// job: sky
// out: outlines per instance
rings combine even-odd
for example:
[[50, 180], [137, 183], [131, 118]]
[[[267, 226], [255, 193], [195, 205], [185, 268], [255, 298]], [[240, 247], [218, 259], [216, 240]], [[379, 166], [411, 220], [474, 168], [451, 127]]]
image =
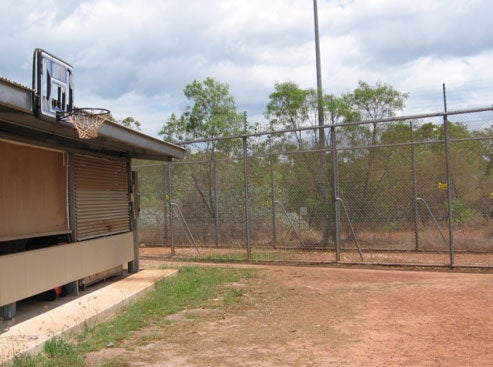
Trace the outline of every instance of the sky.
[[[265, 121], [263, 113], [276, 83], [293, 82], [302, 88], [316, 88], [316, 75], [313, 0], [0, 0], [2, 11], [0, 15], [0, 76], [31, 87], [32, 55], [35, 48], [41, 48], [73, 65], [75, 78], [75, 105], [81, 107], [101, 107], [109, 109], [118, 121], [130, 116], [141, 122], [143, 133], [159, 138], [158, 132], [172, 113], [181, 115], [189, 103], [183, 93], [184, 87], [195, 80], [204, 81], [208, 76], [228, 85], [239, 112], [246, 111], [249, 123]], [[403, 115], [443, 111], [442, 84], [446, 85], [448, 110], [490, 106], [493, 102], [493, 0], [318, 0], [322, 80], [324, 92], [338, 96], [356, 89], [359, 79], [374, 85], [378, 81], [410, 94]]]

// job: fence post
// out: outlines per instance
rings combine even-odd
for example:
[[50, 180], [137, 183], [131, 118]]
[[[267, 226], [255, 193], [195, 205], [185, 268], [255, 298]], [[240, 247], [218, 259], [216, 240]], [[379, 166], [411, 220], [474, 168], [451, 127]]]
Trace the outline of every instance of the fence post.
[[247, 260], [251, 261], [252, 257], [251, 254], [250, 231], [249, 205], [248, 175], [248, 163], [247, 154], [248, 156], [247, 147], [247, 115], [244, 111], [244, 134], [242, 138], [243, 144], [243, 150], [244, 172], [244, 197], [245, 203], [244, 207], [245, 213], [245, 223], [246, 221], [245, 230], [246, 239], [247, 255]]
[[334, 219], [335, 229], [335, 236], [336, 258], [336, 262], [340, 262], [340, 222], [339, 195], [339, 182], [338, 159], [336, 141], [336, 135], [335, 128], [333, 125], [330, 129], [331, 133], [331, 147], [332, 161], [333, 193]]
[[213, 160], [213, 174], [214, 186], [213, 190], [215, 211], [214, 213], [215, 235], [215, 243], [216, 247], [219, 247], [219, 213], [218, 202], [217, 171], [217, 161], [214, 157]]
[[167, 165], [163, 163], [162, 167], [163, 199], [163, 237], [162, 235], [163, 241], [163, 245], [165, 245], [169, 243], [169, 239], [168, 216], [167, 199], [166, 201], [167, 195], [167, 188], [166, 186], [168, 181], [167, 172]]
[[174, 235], [173, 216], [173, 211], [171, 207], [172, 199], [172, 164], [171, 160], [168, 164], [168, 193], [167, 201], [169, 213], [169, 222], [170, 234], [171, 252], [171, 256], [175, 255]]
[[447, 104], [445, 83], [443, 84], [444, 112], [443, 116], [444, 132], [445, 151], [445, 155], [447, 186], [447, 196], [448, 210], [449, 232], [450, 259], [450, 267], [454, 267], [454, 248], [453, 225], [453, 219], [452, 196], [452, 183], [450, 161], [449, 147], [450, 141], [448, 126]]
[[413, 131], [413, 123], [411, 120], [410, 124], [411, 136], [412, 172], [413, 184], [413, 194], [414, 192], [413, 199], [414, 218], [415, 240], [415, 251], [419, 251], [419, 214], [418, 210], [419, 210], [417, 199], [418, 198], [417, 179], [416, 157], [415, 146]]
[[271, 204], [272, 210], [272, 219], [273, 241], [273, 247], [276, 248], [277, 244], [277, 232], [276, 213], [275, 204], [274, 204], [276, 200], [275, 192], [274, 171], [274, 163], [272, 151], [272, 147], [271, 136], [269, 136], [269, 141], [270, 151], [269, 155], [270, 161], [270, 168], [271, 198], [272, 206]]

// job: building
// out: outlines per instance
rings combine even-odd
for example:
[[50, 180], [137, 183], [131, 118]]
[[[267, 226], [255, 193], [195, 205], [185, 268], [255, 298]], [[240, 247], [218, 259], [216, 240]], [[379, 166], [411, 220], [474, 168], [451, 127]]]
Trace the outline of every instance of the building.
[[[131, 170], [131, 158], [167, 161], [185, 156], [184, 149], [107, 121], [99, 129], [97, 138], [81, 139], [72, 124], [57, 117], [59, 112], [69, 112], [73, 106], [73, 86], [64, 83], [57, 69], [59, 60], [41, 50], [35, 50], [32, 89], [0, 77], [0, 311], [0, 317], [8, 318], [14, 315], [16, 301], [60, 287], [73, 291], [81, 279], [125, 265], [131, 273], [139, 270], [137, 234], [138, 200], [138, 178]], [[71, 76], [73, 72], [69, 65], [60, 63]], [[42, 106], [47, 106], [53, 110], [44, 112]], [[45, 96], [40, 89], [49, 92]]]

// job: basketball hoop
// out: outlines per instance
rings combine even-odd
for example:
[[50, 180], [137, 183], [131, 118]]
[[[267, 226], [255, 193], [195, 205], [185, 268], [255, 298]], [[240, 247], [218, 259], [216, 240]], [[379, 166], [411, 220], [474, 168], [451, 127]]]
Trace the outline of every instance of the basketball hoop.
[[106, 109], [100, 108], [74, 108], [71, 110], [61, 115], [60, 114], [60, 119], [66, 119], [74, 126], [78, 133], [80, 139], [89, 139], [96, 138], [98, 134], [98, 130], [101, 125], [108, 119], [110, 115], [110, 111]]

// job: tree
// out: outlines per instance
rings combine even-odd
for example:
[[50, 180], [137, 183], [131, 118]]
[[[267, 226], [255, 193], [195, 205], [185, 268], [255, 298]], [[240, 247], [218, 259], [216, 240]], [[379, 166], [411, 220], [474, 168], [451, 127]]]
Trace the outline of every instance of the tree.
[[367, 82], [359, 81], [358, 86], [353, 92], [348, 95], [350, 103], [360, 112], [361, 116], [364, 120], [377, 120], [389, 117], [395, 116], [396, 112], [404, 109], [406, 100], [410, 94], [397, 91], [392, 87], [378, 81], [374, 87], [370, 86]]
[[[316, 120], [317, 97], [315, 89], [301, 89], [298, 85], [293, 82], [275, 83], [274, 90], [269, 96], [269, 101], [264, 112], [264, 116], [269, 122], [271, 130], [290, 130], [314, 125]], [[297, 131], [291, 133], [272, 136], [272, 144], [281, 146], [285, 149], [291, 145], [294, 149], [295, 142], [298, 149], [307, 148], [315, 142], [307, 136], [307, 132]], [[293, 141], [292, 137], [296, 140]]]
[[[281, 129], [287, 130], [313, 126], [314, 130], [292, 132], [291, 136], [295, 137], [298, 150], [302, 150], [320, 147], [315, 135], [318, 130], [317, 92], [313, 89], [302, 89], [293, 82], [276, 83], [274, 92], [269, 95], [270, 100], [266, 107], [265, 116], [269, 121], [272, 130]], [[327, 245], [330, 233], [330, 216], [331, 212], [330, 187], [330, 165], [327, 161], [326, 153], [323, 149], [319, 151], [310, 152], [289, 156], [293, 164], [287, 166], [285, 181], [297, 191], [306, 186], [307, 177], [312, 185], [311, 189], [305, 191], [308, 195], [305, 204], [310, 201], [312, 210], [321, 221], [321, 226], [323, 231], [322, 244]], [[340, 123], [356, 116], [345, 98], [339, 98], [332, 95], [325, 95], [323, 98], [325, 119], [333, 123]], [[286, 150], [290, 142], [288, 134], [282, 134], [282, 138], [277, 142]], [[293, 206], [300, 206], [299, 199]], [[326, 147], [328, 142], [323, 142], [321, 146]], [[295, 167], [300, 167], [295, 172]]]
[[380, 126], [386, 126], [377, 120], [388, 118], [395, 116], [397, 111], [402, 111], [405, 107], [405, 101], [409, 96], [407, 93], [399, 92], [392, 87], [378, 81], [374, 87], [370, 86], [367, 82], [359, 81], [358, 86], [354, 91], [343, 96], [349, 104], [358, 114], [361, 120], [373, 121], [371, 125], [373, 130], [369, 133], [370, 140], [366, 143], [371, 146], [376, 144], [381, 132]]
[[127, 117], [121, 120], [117, 120], [110, 114], [108, 118], [109, 121], [126, 127], [137, 131], [141, 131], [141, 124], [139, 121], [132, 117]]
[[[454, 199], [452, 207], [456, 223], [464, 223], [472, 219], [472, 208], [480, 208], [477, 212], [487, 219], [489, 201], [484, 199], [489, 197], [491, 184], [491, 177], [488, 168], [491, 163], [487, 147], [489, 139], [481, 139], [485, 136], [483, 132], [472, 130], [464, 123], [448, 121], [448, 131], [450, 140], [449, 153], [452, 183], [451, 187]], [[425, 123], [416, 128], [416, 138], [429, 144], [420, 144], [416, 150], [416, 159], [424, 181], [428, 180], [428, 187], [435, 187], [437, 182], [447, 182], [444, 143], [445, 135], [443, 124]], [[433, 190], [429, 189], [421, 195], [429, 199], [430, 205], [443, 209], [443, 198], [437, 198], [432, 194]], [[442, 210], [443, 216], [447, 217], [447, 210]]]
[[[179, 117], [173, 113], [160, 130], [158, 134], [163, 136], [163, 139], [172, 142], [188, 140], [213, 139], [221, 136], [236, 135], [242, 131], [244, 119], [242, 115], [237, 112], [235, 104], [234, 97], [230, 94], [228, 85], [217, 81], [213, 78], [209, 77], [200, 82], [196, 80], [184, 88], [184, 94], [188, 100], [192, 102], [192, 105], [188, 105], [185, 112]], [[217, 141], [210, 141], [206, 143], [206, 149], [214, 153], [216, 149], [222, 145]]]
[[324, 110], [326, 121], [330, 122], [330, 124], [338, 124], [346, 122], [353, 122], [361, 120], [360, 112], [351, 105], [351, 101], [347, 96], [337, 97], [330, 94], [326, 94], [323, 99], [324, 105]]
[[[357, 200], [357, 211], [356, 216], [362, 220], [367, 218], [368, 211], [371, 206], [372, 199], [377, 192], [379, 188], [384, 176], [388, 171], [389, 156], [381, 155], [382, 165], [376, 164], [377, 154], [375, 147], [380, 140], [387, 124], [382, 123], [380, 120], [395, 116], [398, 111], [402, 111], [405, 106], [405, 101], [408, 97], [407, 93], [399, 92], [392, 87], [378, 81], [375, 86], [371, 86], [367, 83], [363, 81], [359, 81], [359, 85], [354, 91], [343, 96], [347, 101], [353, 110], [357, 111], [361, 119], [372, 121], [371, 125], [352, 126], [348, 129], [353, 139], [358, 140], [356, 145], [369, 147], [367, 155], [362, 157], [360, 152], [357, 157], [361, 160], [366, 160], [366, 166], [363, 173], [364, 178], [361, 189], [361, 195]], [[381, 166], [386, 169], [376, 169], [375, 166]], [[352, 144], [357, 142], [353, 140]]]
[[243, 130], [244, 116], [237, 112], [234, 97], [230, 94], [228, 85], [217, 81], [213, 78], [209, 77], [201, 82], [196, 80], [184, 87], [184, 95], [192, 103], [186, 107], [185, 112], [179, 117], [173, 112], [159, 132], [165, 140], [173, 142], [191, 140], [206, 140], [190, 155], [202, 159], [206, 159], [209, 164], [202, 170], [189, 170], [191, 181], [199, 196], [199, 200], [203, 203], [210, 216], [214, 221], [218, 221], [217, 214], [217, 186], [215, 170], [216, 155], [229, 156], [237, 147], [242, 145], [240, 140], [220, 140], [214, 138], [240, 134]]
[[314, 89], [301, 89], [298, 85], [293, 82], [286, 82], [282, 83], [275, 83], [274, 90], [269, 96], [270, 101], [267, 105], [264, 113], [265, 117], [269, 120], [271, 129], [279, 128], [288, 129], [294, 129], [306, 126], [310, 120], [310, 116], [316, 107], [316, 95]]
[[118, 123], [121, 125], [126, 127], [137, 131], [141, 131], [141, 123], [137, 120], [132, 117], [129, 116], [117, 122]]

